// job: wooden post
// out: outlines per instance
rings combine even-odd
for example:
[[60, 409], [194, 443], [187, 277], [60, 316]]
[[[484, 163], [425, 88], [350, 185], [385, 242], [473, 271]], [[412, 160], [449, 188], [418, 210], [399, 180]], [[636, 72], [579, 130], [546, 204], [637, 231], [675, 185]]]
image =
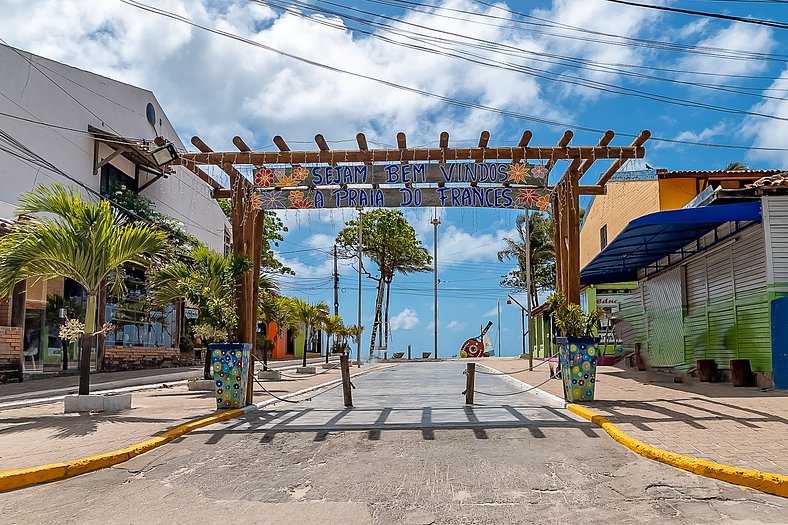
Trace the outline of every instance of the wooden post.
[[466, 402], [467, 405], [474, 405], [475, 372], [475, 367], [476, 363], [472, 362], [467, 363], [466, 376], [466, 388], [465, 392]]
[[247, 384], [248, 383], [246, 404], [253, 404], [254, 365], [257, 349], [256, 345], [257, 339], [257, 307], [259, 300], [259, 284], [261, 268], [261, 248], [265, 214], [262, 210], [255, 210], [247, 220], [252, 222], [251, 228], [252, 232], [251, 244], [252, 276], [252, 283], [251, 304], [247, 305], [251, 311], [250, 316], [249, 329], [251, 333], [249, 335], [252, 348], [250, 355]]
[[579, 205], [579, 178], [577, 173], [569, 173], [569, 179], [566, 184], [569, 191], [568, 200], [568, 210], [567, 217], [568, 228], [566, 233], [568, 242], [567, 273], [567, 298], [570, 303], [576, 304], [580, 304], [580, 246], [579, 223], [580, 208]]
[[411, 360], [411, 350], [412, 348], [410, 344], [408, 346], [408, 355], [407, 359], [410, 360]]
[[352, 398], [349, 361], [348, 353], [343, 353], [340, 357], [340, 361], [342, 381], [344, 401], [344, 407], [353, 407]]

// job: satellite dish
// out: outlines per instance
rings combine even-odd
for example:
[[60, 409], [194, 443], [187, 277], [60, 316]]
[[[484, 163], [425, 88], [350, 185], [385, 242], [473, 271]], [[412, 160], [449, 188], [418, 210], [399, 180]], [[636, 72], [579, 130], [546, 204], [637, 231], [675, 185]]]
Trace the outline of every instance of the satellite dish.
[[154, 127], [155, 129], [156, 119], [156, 114], [155, 109], [152, 103], [148, 103], [146, 107], [146, 118], [150, 125]]

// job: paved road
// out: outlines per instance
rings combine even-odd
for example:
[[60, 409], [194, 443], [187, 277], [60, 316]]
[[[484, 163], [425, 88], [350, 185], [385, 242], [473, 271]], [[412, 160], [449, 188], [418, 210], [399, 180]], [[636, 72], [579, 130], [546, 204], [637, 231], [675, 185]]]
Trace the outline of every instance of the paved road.
[[[0, 523], [59, 523], [200, 523], [235, 522], [275, 524], [415, 524], [612, 523], [785, 523], [787, 501], [685, 473], [638, 457], [611, 440], [604, 432], [532, 393], [478, 398], [479, 406], [464, 408], [462, 363], [405, 363], [356, 379], [353, 410], [343, 409], [340, 389], [335, 389], [308, 402], [274, 407], [239, 420], [201, 429], [176, 442], [111, 469], [48, 485], [20, 490], [0, 497]], [[515, 393], [518, 387], [497, 376], [478, 376], [476, 389], [495, 394]]]

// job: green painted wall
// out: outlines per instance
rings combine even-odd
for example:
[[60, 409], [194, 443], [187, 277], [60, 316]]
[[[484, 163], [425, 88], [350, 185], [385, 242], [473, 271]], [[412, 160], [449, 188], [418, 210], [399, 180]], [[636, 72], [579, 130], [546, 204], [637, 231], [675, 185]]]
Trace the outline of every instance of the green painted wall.
[[[656, 309], [650, 306], [644, 313], [635, 296], [622, 307], [622, 315], [634, 326], [636, 338], [624, 346], [631, 351], [635, 341], [645, 345], [649, 366], [687, 368], [694, 366], [697, 359], [715, 359], [720, 368], [728, 368], [728, 362], [732, 359], [750, 359], [753, 371], [771, 371], [772, 365], [770, 314], [770, 302], [776, 295], [763, 289], [745, 292], [702, 304], [690, 304], [685, 308]], [[644, 314], [648, 317], [649, 330], [646, 335]]]

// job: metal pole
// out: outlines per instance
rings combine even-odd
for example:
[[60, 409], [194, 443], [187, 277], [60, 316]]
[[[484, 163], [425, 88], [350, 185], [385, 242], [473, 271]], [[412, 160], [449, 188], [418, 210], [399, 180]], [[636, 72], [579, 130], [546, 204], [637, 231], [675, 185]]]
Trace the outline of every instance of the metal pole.
[[526, 208], [526, 226], [525, 230], [526, 238], [526, 265], [527, 307], [528, 328], [529, 370], [533, 370], [533, 364], [532, 339], [530, 331], [532, 319], [531, 314], [531, 294], [532, 290], [531, 277], [531, 254], [530, 231], [530, 211]]
[[434, 358], [438, 360], [438, 297], [437, 293], [438, 283], [438, 252], [437, 247], [438, 241], [437, 230], [440, 223], [440, 219], [436, 217], [431, 221], [434, 227], [434, 243], [433, 250], [434, 254], [433, 257], [434, 267], [433, 271], [434, 277]]
[[497, 303], [497, 314], [498, 328], [497, 326], [498, 334], [498, 356], [502, 358], [502, 350], [503, 344], [502, 346], [501, 332], [500, 309], [500, 298], [498, 298]]
[[[363, 213], [362, 208], [358, 208], [359, 213], [358, 236], [358, 315], [358, 328], [361, 329], [362, 323], [362, 231]], [[361, 333], [359, 333], [357, 343], [357, 367], [361, 367]]]

